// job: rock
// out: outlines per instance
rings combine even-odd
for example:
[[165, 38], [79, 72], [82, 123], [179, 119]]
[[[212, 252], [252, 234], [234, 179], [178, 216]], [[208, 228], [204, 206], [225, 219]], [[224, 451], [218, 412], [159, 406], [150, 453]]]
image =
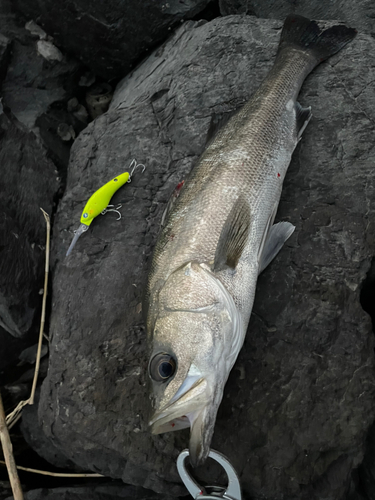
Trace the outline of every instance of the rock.
[[94, 72], [107, 80], [114, 78], [122, 77], [131, 70], [134, 64], [152, 48], [169, 36], [170, 30], [183, 20], [192, 18], [205, 8], [210, 0], [170, 0], [166, 1], [142, 0], [122, 1], [112, 0], [105, 2], [98, 0], [69, 0], [62, 2], [56, 2], [52, 0], [41, 0], [31, 3], [27, 0], [16, 0], [13, 5], [30, 18], [35, 19], [45, 31], [53, 36], [58, 47], [62, 47], [66, 51], [80, 58], [82, 62]]
[[63, 141], [69, 141], [73, 139], [74, 140], [76, 136], [74, 129], [72, 126], [65, 123], [60, 123], [58, 126], [57, 130], [57, 134], [60, 136]]
[[5, 36], [0, 33], [0, 86], [1, 86], [6, 74], [9, 62], [10, 57], [11, 41]]
[[[115, 483], [108, 483], [99, 484], [89, 484], [82, 486], [70, 486], [55, 488], [43, 488], [30, 491], [24, 494], [25, 500], [87, 500], [119, 500], [123, 499], [130, 500], [158, 500], [162, 498], [167, 500], [171, 500], [171, 497], [161, 496], [142, 488]], [[12, 496], [4, 500], [13, 500]]]
[[7, 368], [16, 366], [18, 362], [18, 355], [35, 339], [19, 338], [15, 338], [7, 331], [4, 328], [0, 327], [0, 347], [1, 345], [0, 354], [0, 385], [4, 384], [4, 379], [8, 376]]
[[36, 392], [34, 405], [27, 405], [22, 409], [21, 431], [26, 443], [35, 451], [52, 465], [61, 469], [74, 472], [86, 472], [79, 468], [60, 451], [56, 446], [54, 442], [45, 435], [38, 420], [38, 408], [40, 396], [40, 388], [38, 388]]
[[370, 0], [363, 0], [357, 3], [354, 8], [351, 0], [328, 0], [323, 2], [306, 0], [273, 0], [269, 1], [259, 0], [219, 0], [221, 15], [245, 14], [254, 15], [261, 18], [281, 19], [285, 19], [289, 14], [294, 13], [313, 19], [327, 19], [340, 20], [362, 32], [373, 34], [375, 30], [375, 4]]
[[[149, 409], [146, 336], [140, 310], [149, 264], [164, 209], [177, 184], [184, 179], [203, 150], [212, 116], [236, 109], [251, 96], [273, 64], [282, 22], [245, 17], [224, 17], [208, 23], [186, 22], [174, 35], [118, 86], [108, 112], [91, 123], [73, 144], [66, 192], [60, 205], [54, 228], [53, 260], [56, 264], [53, 287], [49, 373], [42, 386], [39, 416], [45, 434], [77, 465], [132, 483], [176, 496], [183, 493], [175, 467], [176, 456], [188, 443], [188, 431], [152, 436], [147, 427]], [[297, 229], [273, 263], [259, 278], [254, 310], [245, 344], [228, 381], [216, 425], [212, 447], [226, 454], [240, 475], [245, 498], [277, 500], [340, 500], [351, 490], [351, 471], [360, 464], [364, 451], [364, 439], [375, 412], [373, 337], [370, 318], [360, 306], [360, 291], [374, 253], [374, 225], [373, 140], [375, 115], [374, 90], [375, 39], [361, 33], [356, 40], [327, 62], [320, 65], [307, 80], [299, 97], [302, 105], [312, 105], [313, 117], [294, 155], [284, 186], [277, 220], [289, 220]], [[131, 184], [123, 186], [112, 199], [112, 204], [123, 203], [121, 221], [111, 214], [96, 219], [68, 258], [64, 258], [86, 201], [97, 188], [127, 168], [132, 158], [146, 165], [145, 173], [136, 172]], [[198, 472], [200, 478], [216, 485], [221, 475], [209, 464]]]
[[359, 469], [359, 475], [362, 487], [366, 495], [368, 500], [375, 500], [375, 461], [374, 457], [375, 447], [375, 422], [371, 428], [367, 436], [366, 451], [363, 463]]
[[48, 61], [57, 61], [59, 62], [63, 61], [63, 55], [61, 51], [51, 42], [46, 40], [39, 40], [37, 43], [37, 49], [38, 53]]
[[31, 34], [36, 36], [41, 40], [45, 40], [47, 39], [47, 35], [45, 31], [32, 20], [29, 20], [25, 25], [25, 29], [27, 29]]
[[[74, 116], [61, 118], [60, 113], [61, 107], [66, 106], [66, 102], [76, 91], [80, 74], [83, 70], [77, 60], [66, 56], [63, 61], [53, 60], [48, 61], [38, 53], [38, 48], [50, 46], [51, 41], [41, 40], [45, 37], [39, 26], [32, 21], [25, 23], [19, 13], [15, 16], [13, 12], [13, 4], [7, 0], [1, 0], [0, 5], [0, 18], [1, 32], [12, 41], [12, 52], [7, 73], [2, 86], [2, 93], [3, 101], [17, 118], [38, 136], [46, 146], [57, 165], [66, 169], [70, 146], [64, 143], [57, 133], [57, 126], [62, 121], [79, 122]], [[1, 36], [0, 38], [0, 84], [1, 80]], [[81, 121], [75, 132], [83, 128]], [[68, 123], [75, 127], [75, 123]]]
[[112, 87], [108, 84], [95, 85], [95, 86], [86, 92], [86, 101], [89, 113], [92, 119], [95, 119], [106, 111], [107, 111], [113, 96]]
[[[36, 362], [37, 353], [38, 349], [38, 344], [34, 344], [34, 345], [27, 348], [21, 352], [19, 356], [19, 360], [24, 364], [24, 363], [35, 364]], [[42, 344], [40, 358], [43, 358], [48, 352], [48, 347], [46, 344]]]
[[[1, 112], [0, 117], [0, 163], [2, 167], [2, 177], [0, 185], [0, 239], [1, 243], [0, 252], [0, 325], [14, 337], [23, 337], [33, 327], [38, 331], [39, 316], [41, 304], [39, 289], [43, 286], [44, 274], [46, 230], [44, 218], [40, 206], [48, 213], [52, 213], [53, 199], [59, 187], [55, 168], [34, 136], [9, 113]], [[16, 149], [15, 144], [19, 145]]]
[[0, 499], [2, 500], [12, 494], [12, 491], [11, 486], [9, 481], [0, 481]]

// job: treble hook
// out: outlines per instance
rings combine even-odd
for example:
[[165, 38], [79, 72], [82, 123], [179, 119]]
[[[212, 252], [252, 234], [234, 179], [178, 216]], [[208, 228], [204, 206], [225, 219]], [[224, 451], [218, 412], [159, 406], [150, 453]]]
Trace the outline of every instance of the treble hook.
[[[132, 168], [132, 169], [130, 173], [129, 178], [127, 182], [130, 183], [134, 172], [138, 167], [143, 167], [142, 174], [145, 170], [145, 165], [141, 164], [137, 164], [136, 158], [131, 161], [130, 167], [129, 165], [129, 170]], [[133, 168], [131, 167], [133, 166]]]
[[101, 213], [101, 215], [105, 215], [108, 212], [115, 212], [120, 216], [115, 220], [119, 220], [122, 218], [122, 214], [119, 211], [120, 208], [122, 208], [122, 204], [119, 204], [115, 209], [115, 205], [108, 205]]

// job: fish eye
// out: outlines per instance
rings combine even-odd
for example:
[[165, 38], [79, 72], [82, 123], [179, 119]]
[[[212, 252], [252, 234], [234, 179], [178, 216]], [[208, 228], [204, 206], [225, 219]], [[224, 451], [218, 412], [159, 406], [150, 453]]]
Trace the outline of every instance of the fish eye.
[[174, 358], [170, 355], [165, 353], [160, 353], [155, 355], [152, 359], [150, 363], [149, 368], [150, 377], [155, 381], [159, 382], [163, 382], [167, 380], [173, 376], [176, 370], [176, 362]]

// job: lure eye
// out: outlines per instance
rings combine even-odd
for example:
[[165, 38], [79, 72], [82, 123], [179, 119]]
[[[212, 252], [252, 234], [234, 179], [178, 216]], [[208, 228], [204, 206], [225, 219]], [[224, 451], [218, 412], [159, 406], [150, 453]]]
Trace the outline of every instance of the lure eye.
[[171, 355], [163, 353], [159, 353], [154, 356], [151, 361], [149, 367], [149, 371], [151, 378], [155, 381], [159, 382], [163, 382], [167, 380], [173, 376], [176, 370], [176, 361]]

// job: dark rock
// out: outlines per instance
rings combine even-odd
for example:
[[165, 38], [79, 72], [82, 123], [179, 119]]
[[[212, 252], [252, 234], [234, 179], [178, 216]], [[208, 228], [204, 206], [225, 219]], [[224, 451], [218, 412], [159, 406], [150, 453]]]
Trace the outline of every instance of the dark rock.
[[[164, 208], [175, 187], [185, 177], [202, 152], [212, 115], [234, 110], [249, 98], [272, 66], [282, 22], [245, 17], [219, 18], [207, 24], [186, 22], [173, 37], [118, 86], [108, 112], [89, 125], [73, 144], [67, 189], [55, 219], [53, 259], [56, 265], [53, 287], [49, 373], [43, 384], [39, 412], [45, 434], [73, 461], [84, 468], [173, 495], [182, 494], [174, 460], [188, 442], [188, 431], [152, 436], [148, 429], [147, 357], [146, 340], [140, 309], [149, 263]], [[227, 384], [211, 446], [226, 454], [240, 474], [245, 499], [340, 500], [350, 491], [352, 469], [360, 464], [364, 451], [364, 438], [375, 414], [373, 338], [370, 319], [360, 306], [360, 290], [375, 248], [373, 164], [374, 84], [371, 69], [375, 62], [375, 41], [371, 36], [361, 35], [349, 46], [316, 69], [307, 80], [299, 99], [303, 105], [312, 105], [313, 117], [295, 153], [285, 183], [277, 219], [293, 221], [297, 229], [277, 258], [261, 276], [247, 339]], [[131, 184], [121, 188], [111, 201], [123, 204], [121, 221], [111, 214], [96, 219], [68, 258], [64, 258], [86, 201], [97, 188], [127, 168], [133, 157], [148, 166], [143, 174], [136, 173]], [[210, 465], [199, 472], [201, 479], [209, 473], [214, 484], [220, 477]]]
[[170, 34], [170, 30], [178, 24], [181, 20], [190, 19], [200, 12], [211, 0], [169, 0], [165, 2], [149, 0], [118, 1], [114, 0], [103, 2], [99, 0], [67, 0], [63, 2], [57, 2], [53, 0], [41, 0], [31, 3], [27, 0], [17, 0], [13, 3], [22, 12], [29, 17], [37, 21], [49, 34], [53, 36], [58, 46], [80, 58], [83, 63], [105, 79], [122, 77], [131, 70], [132, 66], [151, 48], [153, 48]]
[[8, 497], [12, 494], [12, 492], [10, 482], [6, 481], [0, 481], [0, 499], [2, 500]]
[[0, 87], [6, 75], [10, 56], [11, 41], [6, 37], [0, 33]]
[[52, 440], [46, 437], [38, 420], [38, 408], [40, 396], [40, 390], [38, 387], [35, 397], [34, 405], [26, 405], [23, 409], [22, 413], [21, 428], [22, 435], [29, 446], [47, 461], [56, 467], [63, 469], [73, 470], [75, 472], [80, 472], [80, 469], [57, 448]]
[[[33, 22], [26, 22], [19, 14], [15, 15], [12, 9], [13, 5], [9, 0], [1, 0], [0, 5], [0, 20], [1, 32], [12, 41], [12, 51], [7, 73], [2, 86], [2, 97], [5, 104], [19, 120], [41, 138], [58, 167], [66, 170], [70, 147], [57, 134], [57, 125], [63, 121], [74, 127], [77, 135], [86, 124], [66, 112], [66, 103], [77, 91], [79, 78], [85, 71], [78, 61], [67, 56], [60, 60], [48, 60], [42, 56], [41, 51], [48, 58], [49, 52], [43, 52], [44, 49], [51, 49], [51, 40], [39, 39], [46, 37], [42, 30]], [[2, 45], [0, 36], [0, 84], [1, 78], [2, 64], [1, 49]], [[65, 107], [65, 116], [61, 117], [61, 109]]]
[[13, 337], [10, 333], [1, 327], [0, 328], [0, 347], [1, 345], [0, 354], [0, 386], [4, 381], [6, 373], [4, 373], [9, 367], [13, 367], [17, 365], [18, 361], [18, 357], [21, 352], [24, 349], [34, 341], [34, 338], [17, 338]]
[[28, 35], [27, 42], [14, 39], [12, 55], [7, 74], [3, 84], [2, 90], [4, 101], [18, 119], [30, 129], [35, 129], [36, 120], [48, 110], [51, 105], [57, 102], [68, 100], [71, 96], [72, 82], [79, 67], [75, 60], [49, 62], [37, 53], [37, 44], [30, 34], [24, 30]]
[[362, 464], [359, 470], [359, 477], [363, 488], [367, 496], [368, 500], [375, 500], [375, 422], [371, 428], [369, 432], [367, 437], [366, 450], [365, 456]]
[[375, 3], [371, 0], [363, 0], [355, 4], [350, 0], [327, 0], [323, 2], [319, 1], [303, 0], [239, 0], [219, 0], [221, 15], [245, 14], [254, 15], [261, 18], [280, 19], [284, 19], [291, 13], [302, 15], [311, 19], [327, 19], [340, 20], [362, 32], [373, 34], [375, 33]]
[[[158, 495], [151, 491], [146, 490], [142, 488], [116, 483], [105, 483], [103, 484], [98, 484], [79, 486], [73, 486], [54, 488], [43, 488], [30, 491], [24, 494], [25, 500], [89, 500], [119, 500], [123, 499], [132, 500], [158, 500], [162, 498], [166, 500], [171, 500], [171, 497]], [[13, 500], [12, 496], [4, 500]]]
[[[19, 358], [19, 359], [22, 364], [24, 363], [35, 364], [38, 350], [38, 344], [34, 344], [34, 345], [27, 348], [20, 353]], [[41, 358], [43, 358], [48, 352], [48, 346], [44, 343], [41, 348], [40, 357]]]
[[0, 160], [2, 176], [0, 187], [0, 244], [0, 325], [8, 332], [16, 337], [21, 337], [29, 331], [35, 320], [41, 304], [41, 296], [39, 291], [43, 288], [46, 232], [45, 221], [40, 206], [48, 213], [52, 213], [53, 199], [59, 187], [56, 169], [34, 136], [9, 113], [1, 112], [0, 117]]

